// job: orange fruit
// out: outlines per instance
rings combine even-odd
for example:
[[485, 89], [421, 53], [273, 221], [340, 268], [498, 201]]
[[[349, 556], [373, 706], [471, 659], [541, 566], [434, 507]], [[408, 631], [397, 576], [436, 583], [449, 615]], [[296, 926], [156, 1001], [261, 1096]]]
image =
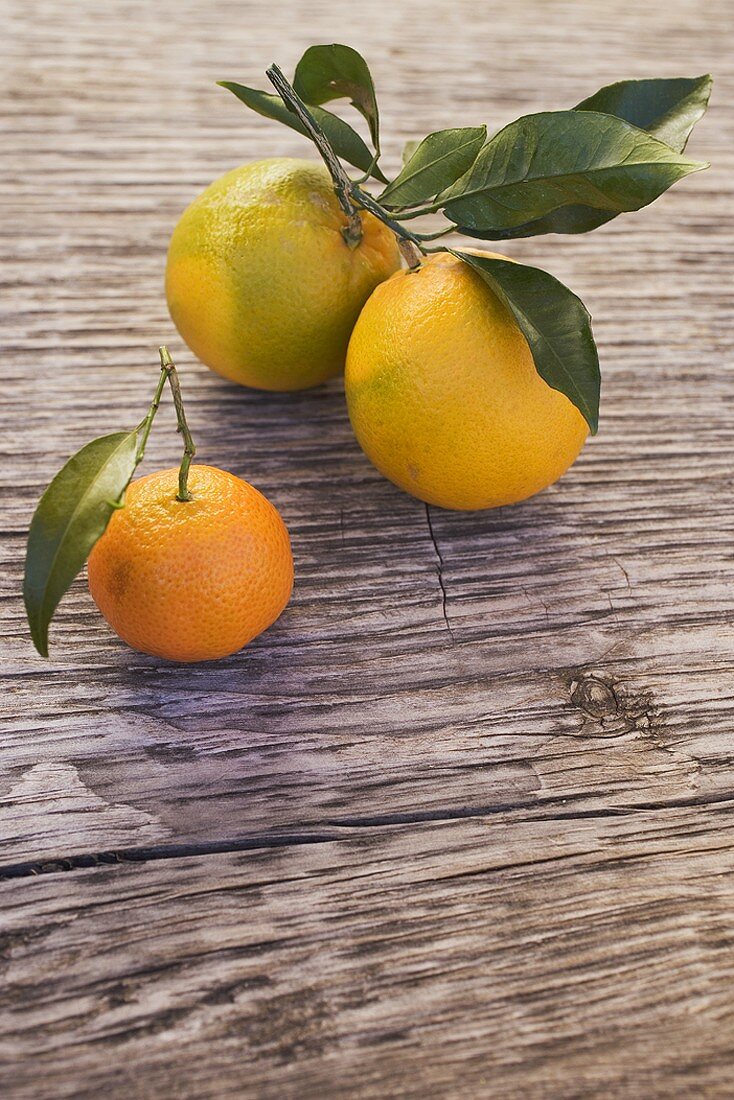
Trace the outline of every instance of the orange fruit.
[[101, 612], [116, 633], [134, 649], [171, 660], [190, 662], [216, 659], [234, 653], [271, 625], [288, 603], [293, 586], [293, 562], [287, 528], [275, 507], [251, 485], [227, 472], [209, 466], [192, 465], [187, 483], [193, 499], [182, 503], [178, 499], [178, 468], [157, 472], [133, 481], [126, 490], [124, 506], [115, 512], [88, 559], [89, 590]]
[[275, 158], [243, 165], [212, 183], [185, 211], [172, 234], [168, 255], [165, 291], [172, 318], [184, 340], [201, 361], [226, 378], [251, 387], [277, 391], [296, 390], [317, 385], [343, 370], [349, 338], [361, 308], [375, 286], [400, 267], [400, 254], [393, 232], [369, 212], [360, 212], [363, 235], [356, 247], [350, 247], [342, 232], [349, 223], [336, 198], [329, 173], [323, 165], [301, 159]]
[[439, 253], [427, 259], [414, 271], [401, 271], [376, 288], [363, 309], [351, 336], [344, 381], [350, 417], [358, 442], [377, 469], [397, 485], [421, 500], [450, 509], [483, 509], [517, 502], [550, 485], [568, 469], [580, 452], [589, 431], [585, 419], [565, 395], [547, 385], [538, 374], [527, 343], [510, 312], [476, 272], [452, 254]]

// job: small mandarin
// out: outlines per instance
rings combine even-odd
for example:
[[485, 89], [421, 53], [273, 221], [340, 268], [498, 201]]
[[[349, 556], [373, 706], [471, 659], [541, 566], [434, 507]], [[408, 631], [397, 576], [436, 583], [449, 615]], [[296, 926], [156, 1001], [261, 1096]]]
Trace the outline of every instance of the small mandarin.
[[236, 652], [272, 624], [288, 604], [293, 584], [293, 562], [287, 528], [275, 507], [251, 485], [229, 473], [213, 467], [194, 464], [189, 471], [188, 486], [192, 500], [178, 501], [178, 468], [138, 478], [127, 488], [123, 507], [114, 512], [105, 531], [88, 558], [89, 587], [96, 604], [115, 632], [134, 649], [170, 660], [188, 662], [218, 659]]

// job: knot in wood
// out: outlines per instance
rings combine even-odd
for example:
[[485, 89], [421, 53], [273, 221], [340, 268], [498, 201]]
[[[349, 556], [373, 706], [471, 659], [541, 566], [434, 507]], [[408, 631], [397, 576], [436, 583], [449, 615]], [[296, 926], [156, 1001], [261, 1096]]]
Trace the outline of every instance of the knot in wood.
[[571, 702], [590, 717], [601, 719], [617, 714], [619, 710], [619, 702], [613, 688], [603, 680], [596, 676], [590, 676], [575, 682], [571, 685]]

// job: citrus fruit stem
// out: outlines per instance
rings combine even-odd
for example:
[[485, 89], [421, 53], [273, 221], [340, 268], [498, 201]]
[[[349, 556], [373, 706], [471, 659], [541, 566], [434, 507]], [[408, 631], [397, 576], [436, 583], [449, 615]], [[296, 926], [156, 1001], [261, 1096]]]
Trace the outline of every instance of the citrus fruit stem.
[[295, 114], [315, 144], [331, 175], [338, 200], [348, 220], [348, 224], [343, 231], [344, 239], [350, 248], [358, 247], [362, 239], [362, 225], [357, 208], [352, 199], [351, 182], [339, 160], [334, 153], [329, 142], [320, 126], [277, 65], [273, 63], [266, 74], [288, 109]]
[[184, 441], [184, 452], [179, 471], [179, 490], [176, 498], [183, 503], [193, 498], [187, 487], [188, 474], [191, 462], [196, 453], [196, 448], [186, 420], [178, 373], [167, 346], [160, 346], [159, 351], [161, 371], [155, 393], [147, 414], [138, 427], [138, 445], [135, 461], [136, 467], [142, 461], [154, 419], [159, 407], [165, 383], [169, 383], [173, 397], [179, 431]]
[[[374, 198], [350, 180], [351, 190], [357, 202], [368, 211], [377, 217], [395, 233], [402, 251], [411, 268], [418, 266], [422, 254], [426, 251], [422, 244], [419, 236], [413, 233], [398, 222], [394, 220]], [[406, 245], [413, 245], [409, 250]]]
[[337, 199], [349, 221], [342, 234], [350, 248], [356, 247], [362, 239], [362, 226], [357, 207], [365, 209], [377, 217], [395, 233], [404, 257], [412, 270], [417, 267], [425, 250], [418, 235], [412, 233], [389, 215], [370, 194], [362, 190], [357, 181], [350, 179], [333, 150], [323, 130], [277, 65], [273, 62], [266, 74], [288, 109], [295, 114], [316, 146], [331, 175]]
[[179, 378], [177, 371], [167, 347], [161, 346], [159, 350], [162, 371], [166, 372], [168, 380], [172, 393], [177, 418], [178, 430], [184, 440], [184, 452], [179, 471], [179, 490], [177, 496], [177, 501], [184, 502], [191, 500], [192, 496], [187, 486], [188, 474], [192, 459], [196, 453], [196, 448], [186, 420]]
[[414, 269], [418, 267], [422, 260], [422, 253], [417, 245], [412, 241], [401, 237], [398, 241], [399, 248], [410, 269]]

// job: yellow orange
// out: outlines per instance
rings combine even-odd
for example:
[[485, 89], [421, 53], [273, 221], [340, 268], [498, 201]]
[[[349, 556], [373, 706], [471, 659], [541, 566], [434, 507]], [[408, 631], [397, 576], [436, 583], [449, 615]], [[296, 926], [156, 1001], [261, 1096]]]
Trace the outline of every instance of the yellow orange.
[[400, 267], [400, 255], [393, 233], [371, 213], [361, 212], [363, 240], [351, 248], [342, 233], [349, 223], [337, 200], [327, 168], [307, 160], [276, 158], [243, 165], [215, 181], [186, 209], [174, 231], [169, 248], [166, 276], [166, 292], [171, 316], [186, 343], [207, 366], [237, 383], [267, 390], [295, 390], [316, 385], [343, 370], [348, 341], [359, 312], [375, 286]]
[[548, 386], [539, 376], [526, 341], [509, 311], [476, 272], [452, 254], [440, 253], [428, 258], [416, 271], [401, 271], [376, 288], [363, 309], [349, 343], [345, 380], [349, 414], [358, 441], [374, 465], [394, 483], [423, 501], [451, 509], [483, 509], [517, 502], [550, 485], [568, 469], [583, 447], [589, 429], [581, 413], [564, 395]]

